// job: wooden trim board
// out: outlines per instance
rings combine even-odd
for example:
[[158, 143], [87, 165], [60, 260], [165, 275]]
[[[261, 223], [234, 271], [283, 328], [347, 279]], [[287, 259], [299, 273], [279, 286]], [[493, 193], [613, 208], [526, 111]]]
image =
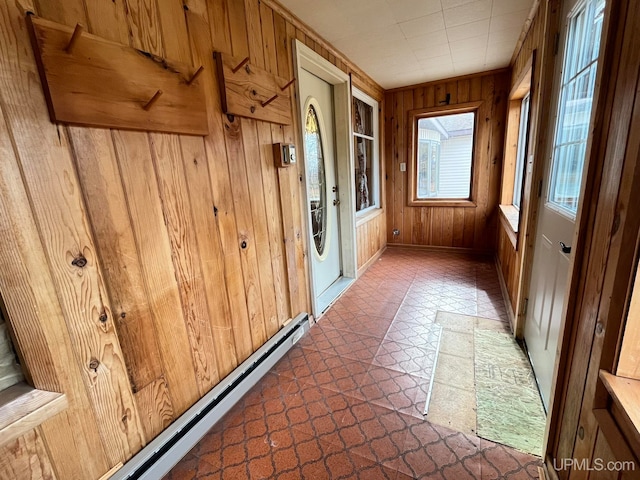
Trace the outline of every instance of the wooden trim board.
[[19, 383], [0, 392], [0, 445], [4, 445], [18, 438], [39, 426], [46, 420], [67, 408], [67, 400], [64, 394], [35, 389], [25, 383]]
[[[27, 21], [51, 120], [55, 123], [68, 123], [82, 126], [205, 135], [209, 133], [203, 87], [197, 78], [202, 71], [181, 63], [171, 62], [157, 56], [83, 32], [76, 34], [79, 30], [28, 14]], [[79, 37], [74, 42], [69, 39]]]

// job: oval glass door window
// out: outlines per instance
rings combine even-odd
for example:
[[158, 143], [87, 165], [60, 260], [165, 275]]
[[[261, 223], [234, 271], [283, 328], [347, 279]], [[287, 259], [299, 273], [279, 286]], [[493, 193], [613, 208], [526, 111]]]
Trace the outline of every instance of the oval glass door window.
[[326, 184], [322, 144], [322, 140], [317, 113], [313, 105], [309, 105], [306, 113], [304, 147], [305, 145], [305, 156], [308, 172], [308, 194], [314, 244], [318, 255], [322, 256], [325, 248], [325, 244], [327, 225]]

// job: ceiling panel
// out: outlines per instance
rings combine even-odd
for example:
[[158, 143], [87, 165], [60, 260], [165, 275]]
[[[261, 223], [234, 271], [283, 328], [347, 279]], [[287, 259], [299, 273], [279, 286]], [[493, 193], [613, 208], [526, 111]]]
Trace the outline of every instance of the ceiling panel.
[[281, 3], [362, 69], [384, 88], [392, 88], [508, 66], [517, 41], [534, 0], [280, 0]]

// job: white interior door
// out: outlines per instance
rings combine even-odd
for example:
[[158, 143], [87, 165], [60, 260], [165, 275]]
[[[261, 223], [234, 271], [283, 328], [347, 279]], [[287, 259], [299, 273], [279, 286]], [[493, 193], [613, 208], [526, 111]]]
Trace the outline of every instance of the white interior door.
[[335, 119], [333, 101], [333, 86], [308, 71], [301, 69], [300, 80], [300, 92], [302, 101], [304, 157], [306, 173], [308, 208], [311, 230], [310, 254], [313, 266], [312, 270], [316, 296], [320, 296], [341, 277], [341, 252], [338, 185], [336, 172], [335, 137]]
[[548, 409], [550, 398], [570, 262], [571, 246], [579, 203], [591, 114], [604, 7], [604, 0], [571, 0], [564, 3], [564, 15], [566, 19], [561, 36], [565, 41], [563, 55], [559, 56], [560, 81], [556, 85], [557, 97], [555, 131], [541, 189], [545, 194], [541, 195], [525, 329], [525, 340], [544, 403]]

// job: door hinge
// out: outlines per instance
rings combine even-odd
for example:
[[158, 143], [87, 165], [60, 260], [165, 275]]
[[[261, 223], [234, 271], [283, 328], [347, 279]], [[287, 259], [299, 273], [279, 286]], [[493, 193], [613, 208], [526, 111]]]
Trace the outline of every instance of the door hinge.
[[560, 34], [559, 32], [556, 32], [554, 40], [554, 56], [556, 56], [557, 55], [559, 50]]
[[542, 193], [542, 188], [543, 182], [541, 179], [539, 182], [537, 197], [540, 198]]
[[524, 304], [522, 310], [522, 316], [526, 316], [528, 307], [528, 298], [524, 298]]

